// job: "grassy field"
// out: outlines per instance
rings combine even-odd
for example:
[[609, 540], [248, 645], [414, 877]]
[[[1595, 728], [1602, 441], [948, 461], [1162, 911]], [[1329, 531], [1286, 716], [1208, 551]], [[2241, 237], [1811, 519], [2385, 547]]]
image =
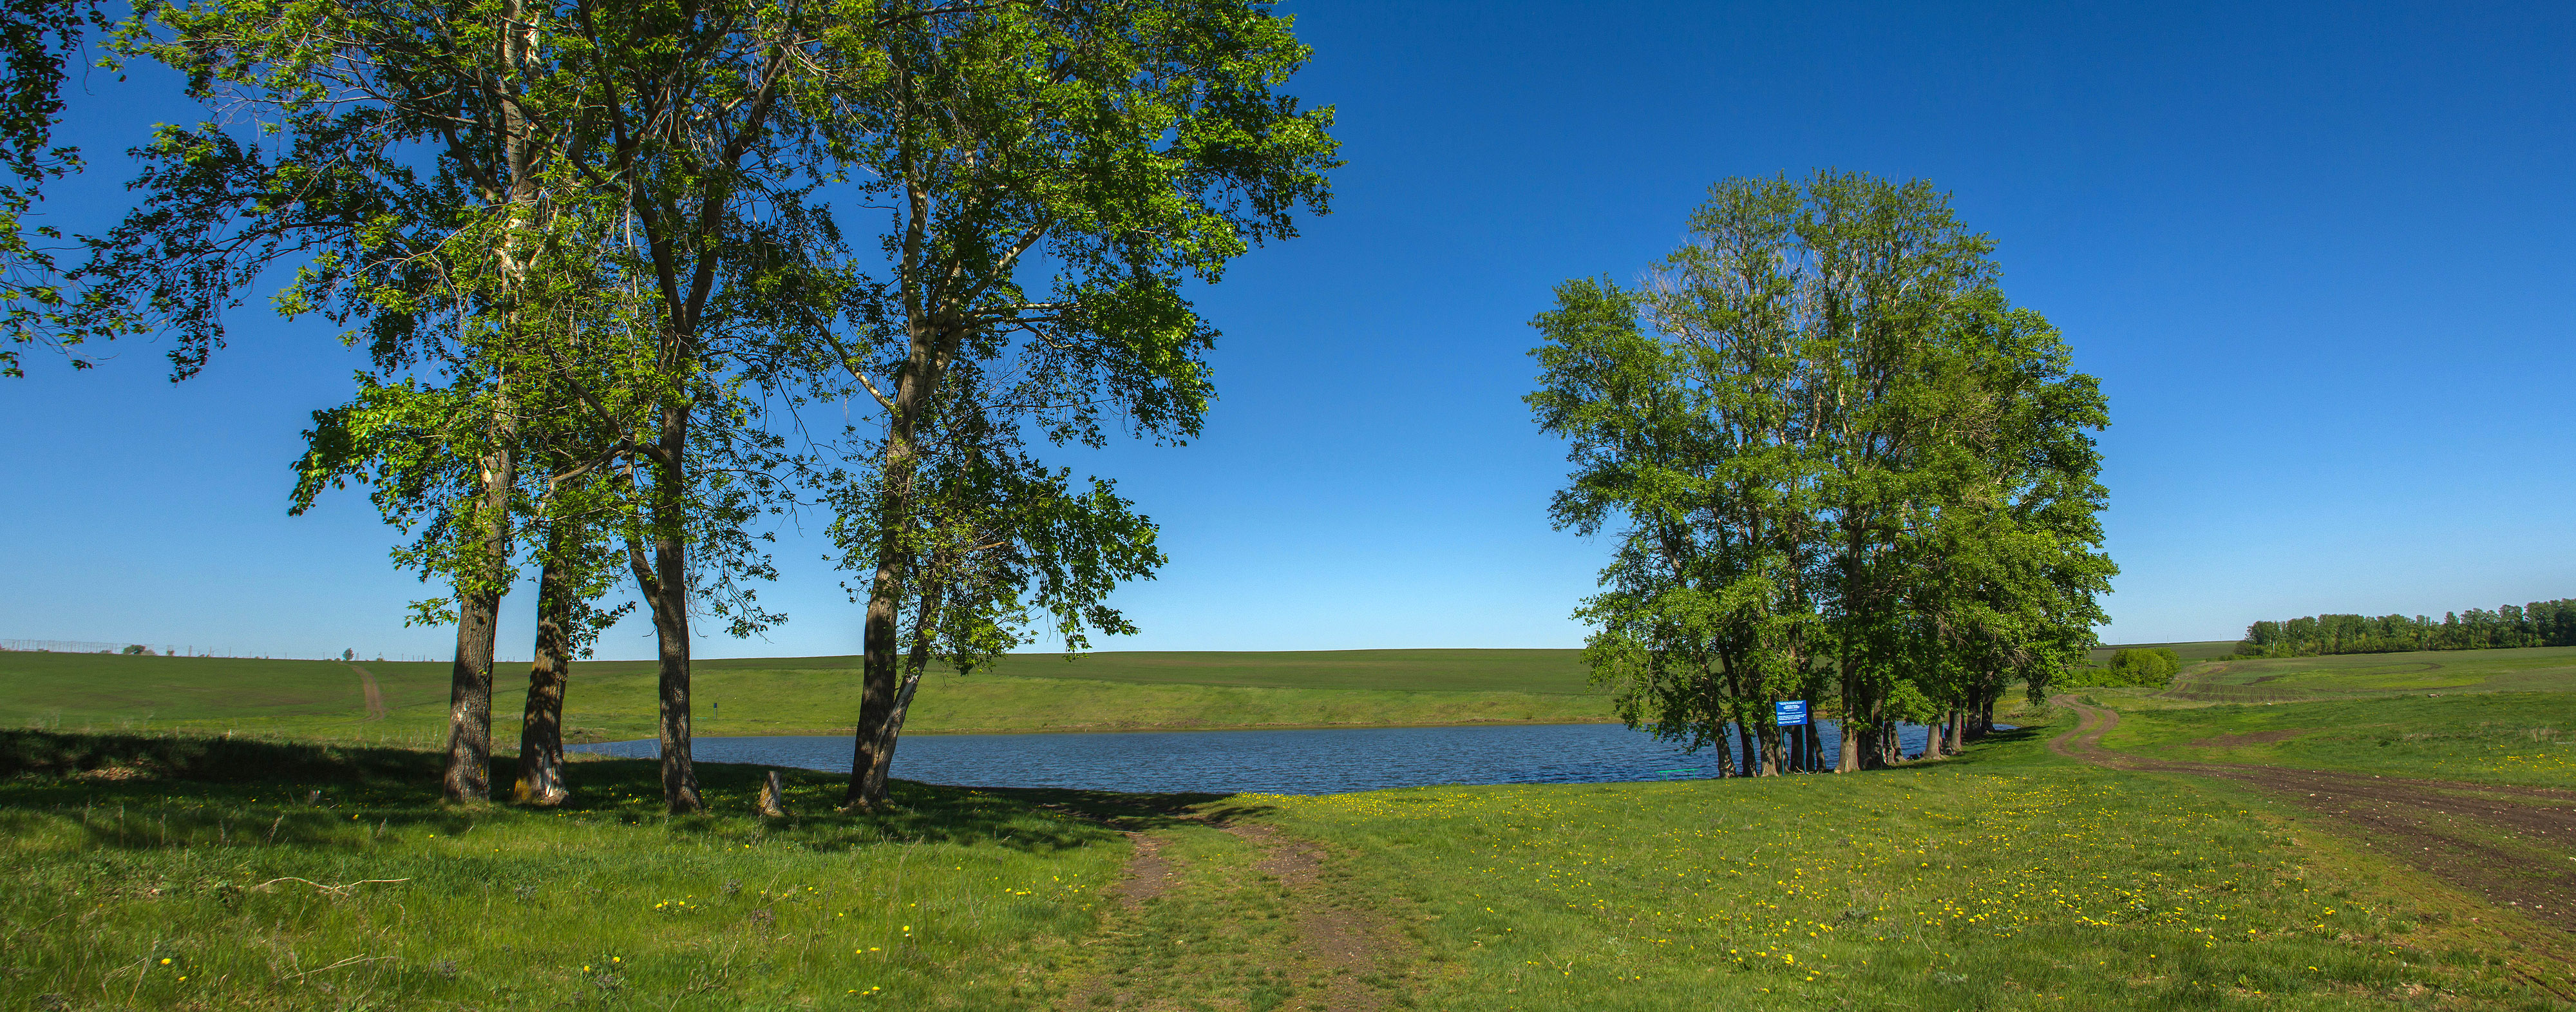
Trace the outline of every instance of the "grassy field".
[[2220, 659], [2232, 656], [2238, 641], [2197, 641], [2187, 642], [2106, 645], [2095, 648], [2088, 657], [2093, 665], [2107, 665], [2118, 650], [2138, 648], [2166, 648], [2174, 651], [2178, 659], [2187, 664], [2196, 661]]
[[[715, 817], [664, 818], [651, 763], [584, 761], [582, 801], [566, 811], [452, 810], [433, 803], [434, 756], [417, 751], [236, 741], [106, 740], [15, 731], [0, 737], [0, 840], [0, 948], [11, 968], [0, 976], [0, 1008], [544, 1008], [1026, 1007], [1048, 965], [1095, 925], [1098, 886], [1115, 877], [1126, 850], [1117, 832], [1037, 806], [1084, 799], [897, 786], [900, 816], [761, 820], [748, 815], [758, 769], [701, 766]], [[796, 808], [824, 811], [840, 779], [799, 773], [790, 778]], [[159, 769], [163, 777], [131, 780], [97, 772], [101, 751], [125, 753], [107, 770]]]
[[[1323, 797], [1143, 798], [899, 786], [900, 811], [875, 817], [830, 814], [833, 778], [791, 774], [794, 819], [749, 816], [754, 769], [702, 766], [716, 814], [671, 820], [655, 813], [647, 764], [583, 762], [584, 802], [565, 813], [444, 808], [432, 802], [430, 755], [390, 748], [7, 733], [0, 748], [0, 1008], [1019, 1008], [1340, 1009], [1350, 988], [1398, 1006], [1464, 1010], [1786, 1008], [2556, 1008], [2504, 968], [2534, 926], [2292, 821], [2259, 799], [2190, 779], [2083, 767], [2039, 747], [2062, 721], [2030, 713], [2032, 729], [1979, 744], [1968, 758], [1861, 775], [1638, 784], [1426, 788]], [[1355, 981], [1308, 973], [1316, 916], [1342, 916], [1380, 971]], [[1274, 869], [1248, 829], [1316, 842], [1325, 870], [1310, 883]], [[1104, 894], [1125, 869], [1162, 890], [1132, 907]]]
[[2415, 652], [2295, 658], [2230, 659], [2188, 666], [2164, 697], [2189, 702], [2279, 703], [2411, 694], [2475, 692], [2576, 691], [2576, 647], [2544, 647], [2496, 650]]
[[1429, 958], [1453, 967], [1431, 975], [1425, 1005], [1450, 1009], [1905, 1008], [2404, 1008], [2438, 992], [2448, 1007], [2556, 1007], [2512, 981], [2499, 967], [2522, 923], [2291, 822], [2258, 800], [2211, 787], [2071, 764], [2042, 753], [2027, 733], [1950, 762], [1860, 776], [1707, 783], [1425, 789], [1275, 801], [1283, 825], [1347, 849], [1360, 873], [1356, 889], [1402, 896]]
[[[1100, 653], [1069, 662], [1056, 655], [1018, 655], [971, 677], [938, 672], [927, 679], [906, 725], [909, 732], [1080, 731], [1213, 728], [1593, 722], [1611, 719], [1607, 697], [1589, 689], [1575, 651], [1420, 650], [1277, 653]], [[0, 726], [230, 732], [403, 745], [443, 742], [449, 675], [445, 663], [274, 661], [0, 652], [0, 675], [11, 690], [0, 701]], [[859, 702], [855, 657], [703, 660], [694, 665], [695, 728], [704, 735], [846, 734]], [[655, 673], [647, 662], [579, 662], [567, 697], [566, 725], [573, 740], [618, 740], [652, 735]], [[515, 726], [523, 674], [514, 666], [505, 668], [496, 690], [496, 726]], [[390, 713], [383, 720], [368, 720], [358, 669], [375, 678]]]
[[2189, 671], [2170, 689], [2085, 689], [2079, 698], [2118, 710], [2122, 721], [2101, 741], [2105, 747], [2158, 759], [2250, 763], [2428, 779], [2450, 779], [2576, 789], [2576, 647], [2241, 660]]

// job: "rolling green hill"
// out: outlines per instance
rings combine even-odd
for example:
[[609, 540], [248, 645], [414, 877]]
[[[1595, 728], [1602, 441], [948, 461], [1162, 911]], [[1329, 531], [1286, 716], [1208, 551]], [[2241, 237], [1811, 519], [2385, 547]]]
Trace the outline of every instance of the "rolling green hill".
[[2526, 648], [2341, 655], [2294, 658], [2232, 658], [2188, 666], [2160, 696], [2165, 700], [2189, 703], [2277, 703], [2435, 693], [2549, 691], [2576, 691], [2576, 647], [2530, 647]]
[[[1384, 650], [1315, 652], [1099, 653], [1068, 662], [1059, 655], [1015, 655], [974, 676], [933, 673], [917, 698], [907, 729], [927, 733], [1586, 722], [1611, 720], [1608, 698], [1589, 688], [1576, 650]], [[227, 731], [422, 745], [444, 740], [449, 667], [441, 663], [251, 660], [0, 652], [0, 723], [78, 729]], [[857, 657], [701, 660], [695, 666], [695, 730], [702, 735], [833, 734], [846, 733], [858, 707]], [[654, 669], [649, 661], [576, 662], [566, 710], [567, 731], [576, 741], [648, 737], [654, 727]], [[506, 741], [519, 713], [521, 666], [506, 665], [496, 687], [495, 724]], [[371, 720], [360, 672], [378, 685], [385, 715]]]

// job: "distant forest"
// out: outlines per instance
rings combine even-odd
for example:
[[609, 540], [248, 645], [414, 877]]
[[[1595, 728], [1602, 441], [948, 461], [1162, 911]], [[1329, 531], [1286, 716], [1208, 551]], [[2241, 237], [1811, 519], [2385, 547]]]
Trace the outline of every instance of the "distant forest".
[[2474, 609], [2445, 614], [2444, 618], [2334, 614], [2253, 623], [2235, 652], [2241, 656], [2274, 657], [2576, 645], [2576, 598], [2503, 606], [2495, 610]]

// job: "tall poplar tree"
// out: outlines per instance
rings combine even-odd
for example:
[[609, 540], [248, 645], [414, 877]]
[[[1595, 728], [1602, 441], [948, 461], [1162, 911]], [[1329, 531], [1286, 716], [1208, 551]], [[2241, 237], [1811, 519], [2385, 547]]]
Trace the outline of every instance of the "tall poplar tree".
[[[183, 374], [225, 341], [223, 317], [244, 287], [279, 262], [303, 265], [280, 306], [344, 321], [376, 361], [356, 404], [378, 411], [411, 397], [403, 422], [436, 439], [400, 452], [462, 455], [419, 464], [431, 527], [406, 558], [448, 578], [453, 596], [427, 604], [457, 622], [446, 793], [458, 801], [488, 796], [493, 630], [526, 521], [523, 464], [535, 399], [585, 407], [615, 432], [615, 486], [634, 507], [613, 530], [656, 623], [665, 797], [677, 812], [699, 807], [688, 742], [689, 605], [708, 601], [741, 632], [769, 621], [732, 577], [767, 572], [741, 527], [778, 480], [768, 470], [779, 444], [759, 417], [764, 394], [778, 393], [817, 312], [802, 283], [815, 261], [795, 239], [825, 230], [795, 198], [797, 174], [814, 163], [771, 132], [790, 83], [811, 66], [834, 11], [746, 4], [673, 6], [485, 0], [308, 5], [244, 1], [142, 5], [120, 36], [119, 51], [181, 68], [192, 96], [251, 115], [247, 130], [215, 122], [165, 130], [144, 150], [143, 207], [92, 246], [81, 320], [99, 330], [172, 332]], [[631, 293], [644, 343], [609, 380], [592, 383], [532, 315], [584, 290]], [[543, 243], [581, 235], [595, 243], [555, 276], [539, 277]], [[565, 228], [570, 210], [595, 227]]]
[[1217, 334], [1183, 295], [1188, 282], [1212, 282], [1252, 244], [1293, 235], [1296, 209], [1323, 211], [1334, 153], [1330, 109], [1305, 110], [1278, 90], [1309, 55], [1270, 5], [1249, 0], [945, 3], [893, 0], [872, 5], [852, 39], [865, 58], [834, 79], [824, 126], [850, 189], [884, 213], [883, 265], [848, 288], [837, 362], [876, 415], [852, 437], [835, 529], [865, 604], [863, 685], [848, 803], [879, 804], [909, 695], [931, 657], [966, 668], [1014, 643], [1034, 610], [1075, 650], [1088, 630], [1125, 631], [1126, 622], [1102, 600], [1119, 581], [1151, 575], [1153, 528], [1104, 482], [1080, 482], [1039, 462], [1022, 440], [1103, 445], [1113, 430], [1175, 443], [1196, 435], [1213, 388], [1202, 356]]

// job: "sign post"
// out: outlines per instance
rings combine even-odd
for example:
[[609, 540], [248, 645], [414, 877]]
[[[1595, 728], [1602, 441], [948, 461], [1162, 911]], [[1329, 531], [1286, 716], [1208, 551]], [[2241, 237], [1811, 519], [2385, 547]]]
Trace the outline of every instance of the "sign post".
[[1803, 772], [1808, 757], [1802, 754], [1800, 736], [1788, 729], [1809, 724], [1808, 702], [1803, 700], [1775, 701], [1775, 723], [1779, 729], [1781, 750], [1790, 772]]

